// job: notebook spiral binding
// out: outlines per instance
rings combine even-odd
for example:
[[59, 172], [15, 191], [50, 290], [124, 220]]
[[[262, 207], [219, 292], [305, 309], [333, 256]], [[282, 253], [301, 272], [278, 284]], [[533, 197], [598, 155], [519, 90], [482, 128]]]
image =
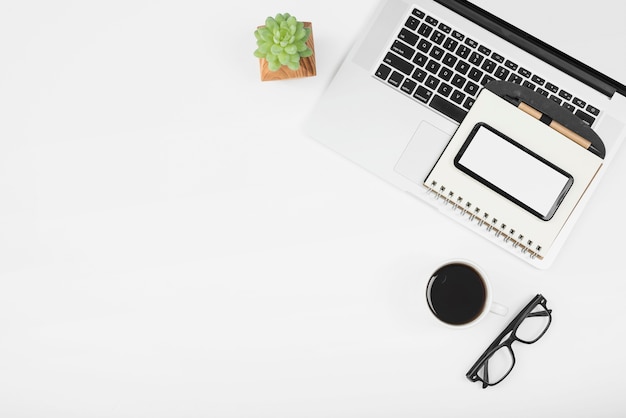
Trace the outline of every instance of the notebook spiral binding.
[[452, 190], [448, 190], [445, 186], [439, 185], [437, 181], [432, 181], [428, 190], [428, 194], [433, 193], [435, 199], [443, 199], [443, 205], [452, 204], [451, 210], [456, 211], [458, 208], [461, 212], [461, 216], [467, 215], [469, 221], [474, 222], [480, 227], [485, 227], [488, 232], [493, 232], [496, 238], [502, 237], [505, 243], [510, 243], [514, 248], [518, 248], [522, 253], [526, 254], [531, 258], [543, 259], [541, 253], [542, 247], [533, 242], [533, 240], [519, 233], [513, 228], [508, 227], [508, 225], [495, 217], [490, 216], [490, 214], [473, 205], [471, 202], [467, 201], [461, 196], [457, 196]]

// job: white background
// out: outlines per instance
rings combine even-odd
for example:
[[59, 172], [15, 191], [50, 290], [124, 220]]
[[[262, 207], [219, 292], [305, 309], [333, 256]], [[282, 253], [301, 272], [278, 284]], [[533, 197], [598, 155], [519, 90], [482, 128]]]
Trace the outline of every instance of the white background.
[[[226, 2], [184, 1], [63, 1], [3, 1], [0, 10], [0, 417], [543, 417], [614, 417], [625, 416], [623, 334], [626, 313], [622, 239], [626, 231], [621, 194], [626, 173], [626, 149], [617, 156], [552, 268], [537, 270], [319, 145], [302, 133], [301, 125], [377, 0], [287, 2], [274, 0]], [[626, 40], [626, 28], [613, 2], [596, 2], [581, 9], [566, 2], [528, 1], [513, 17], [546, 40], [562, 39], [564, 50], [582, 53], [591, 66], [602, 60], [625, 80], [626, 57], [606, 57], [611, 48], [589, 48], [591, 38]], [[438, 325], [427, 310], [423, 292], [429, 274], [443, 259], [464, 257], [478, 263], [491, 278], [496, 300], [510, 308], [508, 317], [492, 315], [473, 328], [456, 332]], [[313, 23], [318, 76], [306, 79], [261, 83], [253, 33], [267, 16], [286, 11]], [[514, 345], [518, 363], [506, 382], [485, 391], [465, 379], [466, 370], [519, 309], [539, 291], [545, 295], [555, 318], [549, 332], [535, 346]], [[508, 2], [484, 1], [498, 13], [512, 10]], [[553, 30], [560, 25], [572, 31], [566, 36]]]

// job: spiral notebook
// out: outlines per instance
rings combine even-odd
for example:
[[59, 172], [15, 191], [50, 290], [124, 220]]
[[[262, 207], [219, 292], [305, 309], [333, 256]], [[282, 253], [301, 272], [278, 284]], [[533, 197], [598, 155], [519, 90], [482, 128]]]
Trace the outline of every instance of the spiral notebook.
[[603, 159], [574, 141], [485, 88], [445, 148], [423, 183], [446, 208], [449, 216], [472, 227], [492, 239], [496, 238], [501, 245], [510, 246], [530, 259], [541, 261], [550, 254], [555, 242], [568, 223], [573, 223], [578, 205], [603, 163]]

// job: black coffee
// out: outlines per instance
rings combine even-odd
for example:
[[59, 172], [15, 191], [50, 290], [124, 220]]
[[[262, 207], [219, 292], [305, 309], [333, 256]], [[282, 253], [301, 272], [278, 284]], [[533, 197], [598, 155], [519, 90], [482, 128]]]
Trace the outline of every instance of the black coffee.
[[461, 325], [471, 322], [479, 316], [485, 307], [487, 293], [485, 284], [479, 272], [469, 265], [461, 263], [452, 263], [440, 267], [431, 277], [427, 289], [427, 299], [430, 309], [440, 320], [453, 325]]

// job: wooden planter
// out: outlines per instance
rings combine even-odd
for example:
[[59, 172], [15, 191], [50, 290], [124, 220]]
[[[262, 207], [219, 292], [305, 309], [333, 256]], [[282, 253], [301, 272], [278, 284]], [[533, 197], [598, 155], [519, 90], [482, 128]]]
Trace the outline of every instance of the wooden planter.
[[262, 81], [282, 80], [286, 79], [308, 77], [317, 75], [316, 74], [315, 53], [313, 35], [311, 22], [303, 22], [305, 27], [311, 28], [311, 33], [306, 43], [306, 45], [314, 52], [311, 56], [300, 59], [300, 68], [296, 71], [292, 70], [283, 64], [277, 71], [269, 71], [267, 60], [263, 58], [259, 58], [260, 66], [260, 75]]

